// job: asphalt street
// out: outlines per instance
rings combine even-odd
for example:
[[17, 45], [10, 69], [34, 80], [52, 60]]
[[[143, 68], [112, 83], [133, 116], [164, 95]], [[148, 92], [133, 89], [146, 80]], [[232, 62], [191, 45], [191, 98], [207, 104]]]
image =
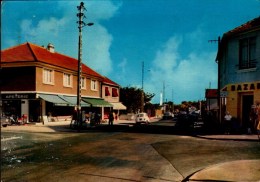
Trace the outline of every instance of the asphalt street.
[[[245, 162], [250, 161], [247, 169], [240, 169], [239, 174], [248, 171], [247, 175], [254, 179], [260, 179], [260, 169], [256, 168], [257, 174], [252, 175], [249, 170], [256, 166], [253, 162], [259, 163], [260, 159], [260, 142], [254, 139], [255, 136], [202, 136], [176, 135], [168, 131], [163, 134], [163, 128], [159, 128], [160, 132], [153, 128], [153, 133], [151, 127], [147, 133], [141, 132], [145, 130], [145, 125], [140, 128], [130, 127], [131, 129], [125, 130], [125, 124], [112, 127], [104, 126], [103, 128], [78, 131], [68, 129], [68, 125], [30, 126], [10, 126], [1, 129], [1, 181], [8, 181], [103, 181], [113, 182], [122, 181], [173, 181], [196, 181], [200, 176], [206, 180], [204, 170], [212, 171], [212, 166], [217, 166], [228, 165], [234, 164], [238, 161]], [[227, 174], [226, 179], [230, 176], [230, 171], [223, 171]]]

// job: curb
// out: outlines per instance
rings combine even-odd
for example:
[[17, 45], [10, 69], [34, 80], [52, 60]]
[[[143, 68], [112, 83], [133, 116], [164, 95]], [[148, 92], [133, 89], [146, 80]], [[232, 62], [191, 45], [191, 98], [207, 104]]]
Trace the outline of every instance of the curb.
[[254, 181], [255, 182], [260, 181], [260, 160], [237, 160], [239, 161], [234, 161], [221, 163], [216, 165], [210, 166], [197, 172], [193, 174], [189, 177], [188, 181], [218, 181], [237, 181], [250, 182]]

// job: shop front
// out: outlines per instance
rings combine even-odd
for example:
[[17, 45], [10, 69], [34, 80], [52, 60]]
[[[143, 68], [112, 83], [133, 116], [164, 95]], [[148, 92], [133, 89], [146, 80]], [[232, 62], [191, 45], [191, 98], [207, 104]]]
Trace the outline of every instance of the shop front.
[[[2, 115], [6, 115], [9, 116], [14, 115], [19, 118], [24, 117], [26, 118], [26, 122], [43, 122], [43, 118], [45, 117], [71, 116], [75, 110], [77, 103], [77, 97], [75, 96], [57, 95], [53, 94], [33, 93], [16, 93], [14, 94], [2, 94]], [[112, 108], [112, 105], [104, 100], [99, 98], [90, 98], [82, 97], [81, 106], [82, 110], [86, 113], [100, 113], [103, 121], [106, 114], [105, 112], [105, 108]]]
[[231, 84], [226, 86], [226, 87], [221, 91], [226, 93], [223, 98], [222, 96], [221, 99], [221, 108], [223, 115], [223, 117], [226, 111], [230, 112], [233, 118], [237, 120], [239, 126], [242, 131], [246, 131], [247, 129], [250, 124], [250, 115], [251, 109], [256, 103], [260, 101], [260, 83], [258, 82], [247, 82], [245, 83]]
[[35, 121], [36, 121], [39, 115], [40, 111], [40, 106], [39, 101], [36, 100], [36, 94], [34, 93], [9, 93], [7, 94], [1, 94], [2, 100], [2, 115], [11, 116], [11, 115], [16, 117], [17, 118], [24, 118], [22, 119], [26, 121], [24, 122]]

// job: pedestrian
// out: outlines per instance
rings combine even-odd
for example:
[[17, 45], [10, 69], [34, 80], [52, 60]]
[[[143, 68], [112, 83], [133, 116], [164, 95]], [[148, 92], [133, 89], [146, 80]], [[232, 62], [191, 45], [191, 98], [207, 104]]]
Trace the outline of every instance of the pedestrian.
[[232, 117], [228, 111], [227, 110], [225, 117], [224, 115], [225, 124], [224, 122], [225, 128], [225, 134], [230, 134], [231, 130], [231, 125], [232, 125], [231, 121]]
[[255, 124], [256, 128], [258, 131], [256, 132], [259, 132], [260, 130], [260, 102], [257, 102], [256, 107], [256, 114], [257, 116]]
[[95, 122], [98, 126], [100, 123], [100, 118], [101, 120], [100, 115], [98, 112], [96, 112], [94, 118], [95, 116]]
[[114, 117], [114, 113], [111, 111], [109, 114], [109, 125], [113, 126], [111, 125], [113, 125]]
[[249, 120], [248, 134], [254, 133], [256, 128], [256, 124], [257, 118], [258, 117], [257, 114], [256, 109], [256, 105], [252, 105], [249, 117], [250, 117]]

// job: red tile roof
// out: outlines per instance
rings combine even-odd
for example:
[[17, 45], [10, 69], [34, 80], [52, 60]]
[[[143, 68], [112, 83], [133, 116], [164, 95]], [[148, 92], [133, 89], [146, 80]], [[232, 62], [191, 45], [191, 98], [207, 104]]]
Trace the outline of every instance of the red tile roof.
[[106, 77], [104, 77], [103, 83], [116, 86], [120, 86], [118, 84]]
[[260, 16], [248, 22], [225, 33], [224, 33], [219, 45], [219, 49], [216, 57], [216, 61], [220, 61], [219, 60], [223, 53], [223, 50], [227, 42], [231, 37], [236, 36], [242, 33], [248, 32], [254, 30], [256, 30], [260, 28]]
[[[1, 63], [5, 63], [24, 62], [41, 62], [60, 67], [72, 70], [77, 71], [78, 67], [78, 60], [62, 54], [56, 52], [52, 53], [50, 51], [43, 47], [30, 43], [25, 43], [20, 45], [4, 50], [1, 51]], [[93, 76], [102, 78], [104, 77], [87, 66], [83, 64], [82, 65], [82, 72]]]
[[252, 30], [253, 29], [260, 26], [260, 16], [252, 20], [247, 22], [247, 23], [240, 25], [242, 26], [237, 27], [234, 29], [225, 33], [224, 36], [230, 36], [235, 35], [239, 33], [241, 33]]

